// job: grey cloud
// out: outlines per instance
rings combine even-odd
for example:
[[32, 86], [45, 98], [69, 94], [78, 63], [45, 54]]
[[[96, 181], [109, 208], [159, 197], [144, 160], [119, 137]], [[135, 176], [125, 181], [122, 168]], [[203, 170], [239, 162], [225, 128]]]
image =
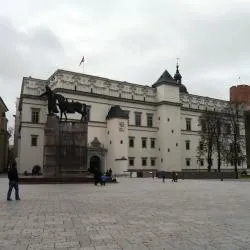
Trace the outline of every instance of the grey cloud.
[[50, 52], [62, 52], [63, 50], [63, 48], [61, 44], [58, 39], [52, 31], [46, 28], [40, 27], [41, 28], [37, 27], [31, 32], [32, 33], [27, 35], [27, 40], [30, 40], [32, 47], [37, 48]]
[[250, 53], [249, 45], [250, 39], [250, 35], [248, 34], [250, 18], [247, 6], [244, 8], [233, 9], [229, 12], [223, 15], [217, 17], [210, 20], [204, 19], [201, 17], [191, 21], [189, 24], [189, 28], [185, 30], [184, 37], [186, 44], [186, 48], [184, 56], [187, 60], [189, 58], [190, 63], [199, 67], [217, 67], [219, 66], [226, 67], [244, 60], [248, 60]]
[[4, 100], [10, 111], [8, 113], [8, 118], [13, 126], [13, 118], [12, 116], [15, 112], [15, 100], [20, 94], [22, 77], [32, 75], [38, 77], [48, 77], [49, 74], [55, 70], [55, 62], [61, 58], [62, 58], [64, 50], [57, 37], [47, 28], [39, 27], [34, 30], [31, 30], [26, 33], [22, 32], [17, 28], [6, 18], [0, 16], [0, 32], [1, 36], [0, 43], [0, 82], [1, 96]]
[[48, 65], [53, 64], [53, 60], [55, 61], [55, 57], [63, 53], [63, 48], [58, 39], [49, 29], [45, 28], [39, 27], [26, 33], [20, 31], [14, 27], [8, 19], [2, 17], [0, 20], [0, 34], [3, 34], [3, 39], [0, 40], [0, 55], [1, 53], [0, 62], [0, 78], [14, 78], [20, 81], [23, 74], [34, 71], [34, 72], [41, 73], [36, 70], [36, 65], [40, 64], [40, 69], [41, 67], [41, 63], [45, 64], [42, 67], [46, 67]]

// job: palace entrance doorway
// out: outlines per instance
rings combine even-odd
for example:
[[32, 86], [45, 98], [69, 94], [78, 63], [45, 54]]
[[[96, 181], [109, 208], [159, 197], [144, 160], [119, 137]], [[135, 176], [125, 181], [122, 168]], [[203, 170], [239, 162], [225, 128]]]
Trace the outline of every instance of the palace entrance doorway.
[[91, 157], [90, 160], [90, 172], [93, 172], [91, 173], [95, 172], [96, 169], [99, 173], [101, 170], [101, 161], [99, 157], [95, 155]]

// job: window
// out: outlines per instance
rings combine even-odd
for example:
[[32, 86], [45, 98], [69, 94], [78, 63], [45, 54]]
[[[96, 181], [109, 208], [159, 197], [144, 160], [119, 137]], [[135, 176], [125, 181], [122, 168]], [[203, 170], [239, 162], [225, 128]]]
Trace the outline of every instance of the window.
[[151, 166], [155, 166], [156, 164], [156, 158], [152, 157], [154, 158], [151, 158]]
[[229, 148], [230, 146], [230, 152], [232, 153], [234, 150], [233, 143], [230, 143]]
[[190, 141], [186, 141], [186, 150], [189, 150], [190, 148]]
[[204, 119], [202, 119], [201, 122], [201, 130], [202, 132], [206, 132], [206, 123]]
[[151, 148], [155, 148], [155, 138], [151, 138]]
[[239, 135], [240, 133], [240, 128], [239, 124], [236, 124], [236, 134]]
[[204, 150], [204, 144], [201, 140], [200, 142], [199, 147], [200, 150]]
[[31, 146], [37, 146], [38, 139], [38, 135], [31, 135]]
[[144, 157], [142, 159], [142, 166], [147, 166], [147, 159], [148, 158]]
[[226, 132], [227, 134], [231, 134], [231, 128], [230, 124], [226, 124]]
[[32, 108], [31, 111], [31, 115], [32, 113], [31, 118], [32, 123], [39, 123], [39, 119], [40, 109], [38, 109]]
[[142, 148], [147, 148], [147, 138], [142, 138]]
[[238, 159], [238, 166], [241, 166], [241, 159]]
[[153, 114], [147, 114], [147, 127], [152, 128], [153, 126]]
[[204, 166], [204, 159], [200, 159], [200, 166]]
[[[124, 110], [124, 112], [128, 117], [129, 119], [129, 115], [130, 111], [126, 110]], [[129, 120], [128, 118], [128, 122], [129, 124]]]
[[191, 131], [191, 119], [190, 118], [186, 118], [186, 129], [187, 131]]
[[137, 112], [135, 112], [135, 126], [140, 127], [141, 125], [141, 113]]
[[87, 121], [90, 121], [90, 114], [91, 106], [87, 106], [86, 109], [87, 107]]
[[238, 153], [241, 153], [241, 147], [238, 143], [236, 146], [236, 148]]
[[186, 158], [186, 166], [190, 166], [190, 159], [188, 158]]
[[129, 166], [134, 166], [134, 157], [129, 157]]
[[129, 147], [133, 148], [134, 146], [134, 137], [129, 137]]

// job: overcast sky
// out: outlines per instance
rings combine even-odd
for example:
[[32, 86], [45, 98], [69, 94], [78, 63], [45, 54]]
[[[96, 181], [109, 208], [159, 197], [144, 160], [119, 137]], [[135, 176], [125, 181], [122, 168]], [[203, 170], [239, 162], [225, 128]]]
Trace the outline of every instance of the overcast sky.
[[78, 66], [82, 56], [85, 55], [85, 73], [133, 83], [151, 85], [157, 80], [166, 68], [173, 75], [175, 71], [176, 57], [180, 58], [180, 71], [189, 93], [229, 100], [229, 87], [236, 84], [248, 84], [250, 80], [249, 64], [250, 60], [250, 0], [244, 0], [181, 0], [177, 1], [159, 0], [58, 0], [0, 0], [0, 94], [9, 109], [8, 118], [13, 122], [12, 116], [15, 112], [15, 100], [20, 94], [22, 76], [29, 76], [46, 79], [58, 68], [79, 72], [83, 70]]

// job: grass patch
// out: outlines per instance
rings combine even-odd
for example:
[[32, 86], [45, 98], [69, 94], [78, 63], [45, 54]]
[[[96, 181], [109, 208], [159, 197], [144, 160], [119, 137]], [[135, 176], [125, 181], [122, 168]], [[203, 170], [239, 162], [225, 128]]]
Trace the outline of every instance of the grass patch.
[[239, 178], [247, 179], [250, 179], [250, 175], [244, 175]]

